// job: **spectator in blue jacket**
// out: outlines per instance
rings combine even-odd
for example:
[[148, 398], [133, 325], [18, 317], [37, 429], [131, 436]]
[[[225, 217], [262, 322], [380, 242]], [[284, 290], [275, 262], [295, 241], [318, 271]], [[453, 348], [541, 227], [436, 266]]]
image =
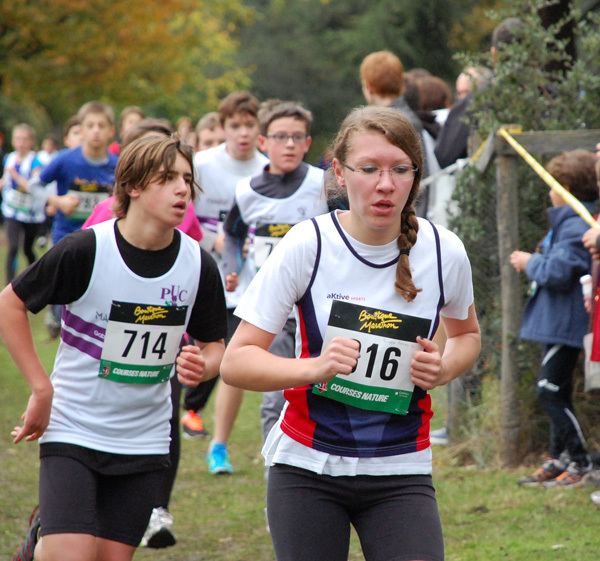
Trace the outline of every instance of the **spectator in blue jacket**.
[[[550, 190], [552, 206], [548, 211], [551, 228], [533, 254], [516, 250], [511, 254], [510, 261], [517, 272], [526, 272], [531, 284], [520, 334], [522, 338], [539, 342], [545, 346], [537, 383], [537, 397], [550, 418], [550, 453], [543, 465], [531, 475], [519, 479], [519, 485], [568, 486], [577, 484], [592, 467], [581, 429], [575, 415], [572, 400], [572, 376], [588, 325], [589, 318], [584, 306], [579, 278], [591, 270], [591, 253], [583, 246], [582, 237], [589, 227], [555, 190]], [[548, 164], [546, 169], [562, 186], [585, 205], [591, 212], [598, 197], [595, 169], [596, 158], [593, 153], [582, 150], [574, 150], [555, 157]]]

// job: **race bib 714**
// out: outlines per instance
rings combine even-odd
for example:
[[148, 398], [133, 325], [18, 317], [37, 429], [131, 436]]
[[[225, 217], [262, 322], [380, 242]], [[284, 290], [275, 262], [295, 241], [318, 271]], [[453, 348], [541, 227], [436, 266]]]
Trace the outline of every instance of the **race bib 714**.
[[149, 384], [165, 382], [169, 379], [185, 329], [187, 306], [151, 305], [113, 301], [106, 330], [100, 363], [99, 377], [113, 381], [136, 384]]

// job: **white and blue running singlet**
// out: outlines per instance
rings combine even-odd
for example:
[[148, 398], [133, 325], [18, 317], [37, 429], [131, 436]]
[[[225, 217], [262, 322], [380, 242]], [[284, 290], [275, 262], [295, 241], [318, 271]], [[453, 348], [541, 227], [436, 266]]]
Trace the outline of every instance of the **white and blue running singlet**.
[[[423, 290], [409, 303], [393, 289], [399, 255], [396, 241], [382, 246], [369, 246], [349, 237], [338, 221], [336, 211], [296, 225], [277, 246], [269, 260], [258, 273], [235, 313], [260, 328], [275, 334], [294, 303], [297, 307], [296, 357], [303, 358], [320, 356], [328, 329], [359, 340], [362, 353], [354, 377], [341, 391], [336, 377], [326, 385], [344, 395], [342, 400], [328, 397], [319, 386], [306, 386], [284, 390], [288, 403], [281, 420], [280, 430], [294, 440], [315, 450], [333, 455], [362, 458], [396, 456], [421, 451], [429, 447], [429, 423], [432, 415], [430, 395], [419, 387], [405, 387], [408, 375], [407, 356], [411, 354], [417, 334], [431, 338], [437, 329], [440, 313], [451, 318], [466, 319], [473, 300], [470, 265], [461, 241], [451, 232], [420, 219], [417, 240], [409, 256], [414, 285]], [[381, 407], [384, 402], [391, 403], [397, 393], [405, 401], [395, 408]]]
[[288, 197], [282, 198], [269, 197], [256, 192], [251, 186], [251, 178], [239, 182], [236, 188], [235, 201], [239, 209], [243, 222], [249, 226], [250, 246], [245, 266], [252, 270], [258, 270], [264, 263], [274, 248], [294, 225], [302, 221], [329, 212], [323, 188], [324, 176], [323, 169], [307, 166], [308, 171], [304, 179], [296, 191]]

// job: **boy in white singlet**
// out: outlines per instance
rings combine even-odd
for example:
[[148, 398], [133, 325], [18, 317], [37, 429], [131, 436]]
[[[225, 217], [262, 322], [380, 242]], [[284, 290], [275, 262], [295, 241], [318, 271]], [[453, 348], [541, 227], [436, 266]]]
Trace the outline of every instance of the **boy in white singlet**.
[[[194, 166], [198, 184], [202, 187], [195, 200], [195, 209], [202, 228], [203, 236], [200, 246], [211, 252], [220, 268], [222, 264], [221, 256], [224, 242], [223, 223], [228, 212], [233, 204], [236, 183], [240, 180], [260, 173], [269, 160], [257, 150], [257, 144], [260, 131], [257, 116], [260, 104], [257, 98], [247, 91], [238, 91], [230, 94], [221, 101], [218, 108], [218, 119], [224, 132], [225, 142], [209, 149], [197, 152], [194, 157]], [[181, 418], [185, 438], [204, 438], [209, 435], [205, 430], [200, 414], [218, 380], [214, 379], [195, 388], [187, 389], [184, 398], [184, 409], [188, 412]], [[233, 333], [236, 325], [233, 311], [246, 284], [241, 278], [238, 290], [226, 293], [226, 303], [229, 314], [229, 333]], [[217, 417], [224, 408], [219, 405], [220, 398], [218, 393], [215, 406]]]
[[[253, 278], [271, 252], [292, 226], [300, 221], [329, 212], [324, 189], [324, 173], [322, 169], [309, 165], [303, 161], [311, 145], [310, 129], [313, 115], [300, 104], [293, 102], [265, 103], [259, 114], [261, 133], [259, 140], [261, 150], [268, 154], [270, 161], [261, 173], [241, 181], [236, 186], [235, 203], [228, 215], [224, 227], [226, 236], [222, 270], [228, 274], [248, 278]], [[220, 397], [227, 391], [228, 401], [223, 400], [231, 414], [220, 417], [227, 419], [228, 423], [215, 422], [215, 433], [213, 443], [226, 444], [241, 402], [242, 389], [221, 385], [218, 390]], [[282, 392], [264, 392], [261, 407], [261, 421], [264, 439], [277, 420], [284, 404]], [[279, 356], [291, 358], [295, 356], [295, 342], [296, 320], [292, 314], [269, 350]], [[226, 467], [214, 463], [211, 471]], [[245, 248], [247, 237], [250, 241], [249, 248]]]
[[[32, 516], [28, 536], [13, 558], [17, 561], [72, 561], [83, 559], [102, 561], [130, 561], [145, 531], [155, 500], [155, 489], [169, 463], [169, 435], [172, 410], [169, 379], [176, 373], [182, 384], [192, 386], [217, 374], [224, 349], [226, 318], [222, 283], [214, 260], [195, 241], [177, 230], [193, 197], [193, 148], [176, 138], [139, 138], [124, 149], [115, 172], [116, 218], [68, 235], [0, 294], [0, 336], [33, 391], [21, 424], [12, 431], [14, 442], [40, 440], [39, 508]], [[27, 316], [28, 311], [36, 313], [49, 304], [64, 304], [61, 340], [52, 374], [49, 378], [35, 350]], [[178, 349], [185, 331], [197, 342]]]

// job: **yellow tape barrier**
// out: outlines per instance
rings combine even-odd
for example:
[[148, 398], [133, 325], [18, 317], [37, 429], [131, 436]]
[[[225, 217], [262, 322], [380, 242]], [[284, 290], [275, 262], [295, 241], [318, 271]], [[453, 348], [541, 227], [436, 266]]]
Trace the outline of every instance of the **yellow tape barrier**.
[[478, 160], [487, 144], [488, 140], [489, 139], [485, 139], [480, 145], [475, 153], [470, 159], [470, 163], [474, 163]]
[[566, 202], [578, 214], [592, 227], [598, 227], [599, 224], [581, 202], [568, 191], [529, 154], [510, 134], [506, 129], [500, 128], [497, 133], [503, 137], [546, 183], [562, 197]]

